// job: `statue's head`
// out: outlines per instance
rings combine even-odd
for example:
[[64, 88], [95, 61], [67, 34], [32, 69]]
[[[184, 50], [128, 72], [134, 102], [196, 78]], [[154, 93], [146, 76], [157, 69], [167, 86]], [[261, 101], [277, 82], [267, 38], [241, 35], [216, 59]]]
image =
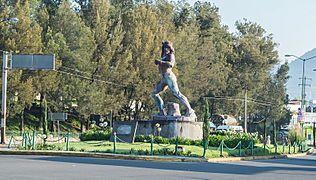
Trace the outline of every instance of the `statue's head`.
[[170, 53], [174, 52], [174, 49], [172, 45], [172, 42], [167, 40], [168, 41], [163, 41], [162, 43], [162, 47], [163, 51], [167, 51], [165, 50], [172, 52]]

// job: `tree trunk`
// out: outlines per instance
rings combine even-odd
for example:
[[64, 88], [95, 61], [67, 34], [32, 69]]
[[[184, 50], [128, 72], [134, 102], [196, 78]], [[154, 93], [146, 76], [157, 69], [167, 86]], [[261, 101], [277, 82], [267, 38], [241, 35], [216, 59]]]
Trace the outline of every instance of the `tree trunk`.
[[41, 93], [41, 118], [40, 122], [42, 122], [42, 128], [41, 126], [43, 134], [47, 135], [45, 136], [47, 137], [43, 140], [46, 141], [46, 139], [48, 136], [48, 126], [47, 111], [47, 102], [45, 96], [45, 94], [43, 93]]
[[84, 127], [85, 122], [84, 124], [84, 119], [81, 118], [80, 121], [80, 129], [81, 133], [84, 133], [85, 131], [85, 125]]
[[86, 123], [83, 124], [86, 124], [86, 130], [89, 130], [90, 121], [85, 119], [84, 116], [82, 120], [82, 121]]

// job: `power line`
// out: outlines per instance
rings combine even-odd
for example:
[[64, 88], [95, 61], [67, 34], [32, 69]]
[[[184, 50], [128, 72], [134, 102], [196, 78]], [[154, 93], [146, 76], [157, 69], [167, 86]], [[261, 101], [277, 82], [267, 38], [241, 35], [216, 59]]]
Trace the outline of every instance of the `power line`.
[[[263, 101], [251, 98], [247, 98], [247, 101], [252, 102], [261, 103], [266, 104], [270, 104], [273, 105], [269, 102]], [[214, 98], [222, 98], [227, 99], [225, 98], [229, 98], [231, 97], [223, 96], [217, 96]], [[244, 101], [244, 98], [238, 97], [237, 97], [233, 100], [238, 100], [236, 99]], [[210, 98], [212, 97], [208, 97], [206, 98]]]
[[108, 84], [117, 86], [126, 88], [129, 86], [125, 85], [124, 85], [116, 83], [103, 80], [98, 79], [85, 76], [81, 75], [75, 74], [68, 72], [60, 70], [53, 70], [59, 73], [68, 75], [76, 77], [83, 79], [89, 80], [92, 81], [96, 81]]
[[81, 71], [77, 69], [70, 68], [65, 66], [61, 66], [61, 68], [62, 68], [74, 71], [80, 73], [85, 74], [90, 76], [102, 78], [101, 76], [98, 76], [88, 72]]
[[[237, 98], [225, 97], [221, 96], [223, 97], [205, 97], [203, 98], [210, 99], [224, 100], [237, 101], [243, 101], [244, 103], [245, 99]], [[258, 100], [250, 99], [252, 100], [247, 100], [247, 102], [251, 102], [256, 103], [260, 105], [266, 106], [270, 106], [273, 104], [269, 102], [256, 101]]]

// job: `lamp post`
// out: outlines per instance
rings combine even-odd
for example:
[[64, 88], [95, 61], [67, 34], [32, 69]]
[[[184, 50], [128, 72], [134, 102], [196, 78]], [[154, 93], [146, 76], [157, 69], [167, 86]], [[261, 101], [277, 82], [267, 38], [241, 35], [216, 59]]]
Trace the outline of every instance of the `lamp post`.
[[[287, 54], [287, 55], [284, 56], [287, 57], [294, 57], [302, 61], [303, 62], [302, 67], [303, 65], [302, 70], [302, 82], [301, 87], [302, 85], [301, 94], [301, 109], [299, 109], [303, 112], [305, 112], [305, 88], [306, 84], [305, 69], [305, 62], [314, 58], [316, 58], [316, 56], [314, 56], [307, 58], [302, 58], [295, 55], [291, 55]], [[300, 122], [301, 124], [302, 134], [304, 134], [304, 118], [302, 122]]]
[[[313, 146], [315, 149], [316, 145], [316, 134], [315, 136], [316, 132], [316, 128], [315, 125], [316, 127], [316, 122], [314, 118], [313, 121], [313, 126], [312, 130], [313, 140]], [[316, 69], [313, 69], [313, 71], [316, 71]], [[313, 108], [312, 111], [313, 113]]]
[[302, 82], [301, 86], [302, 84], [301, 95], [301, 110], [305, 111], [304, 107], [305, 105], [305, 88], [306, 84], [305, 69], [305, 62], [314, 58], [316, 58], [316, 56], [314, 56], [307, 58], [302, 58], [295, 55], [292, 55], [288, 54], [284, 56], [287, 57], [294, 57], [302, 61], [303, 61], [302, 70]]
[[[1, 51], [3, 52], [3, 60], [2, 77], [2, 103], [1, 120], [1, 144], [6, 144], [6, 140], [5, 136], [6, 136], [5, 130], [6, 122], [6, 99], [7, 91], [7, 73], [8, 67], [7, 69], [8, 59], [8, 53], [9, 52], [0, 50]], [[5, 18], [7, 19], [2, 19], [0, 22], [6, 22], [11, 23], [9, 22], [16, 23], [18, 20], [18, 18]]]

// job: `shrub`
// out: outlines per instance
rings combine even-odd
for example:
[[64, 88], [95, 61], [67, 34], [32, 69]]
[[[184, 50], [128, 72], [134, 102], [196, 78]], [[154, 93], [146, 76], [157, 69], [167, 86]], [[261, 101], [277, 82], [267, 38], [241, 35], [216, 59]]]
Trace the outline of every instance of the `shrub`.
[[130, 154], [135, 154], [137, 151], [133, 148], [130, 149]]
[[218, 134], [214, 134], [210, 135], [209, 139], [209, 143], [211, 147], [212, 146], [218, 147], [223, 139], [224, 141], [224, 142], [228, 147], [232, 148], [235, 147], [241, 140], [242, 146], [242, 148], [246, 148], [249, 144], [250, 142], [254, 141], [254, 143], [258, 143], [259, 142], [257, 134], [245, 133], [240, 133], [228, 132], [222, 133], [224, 132], [219, 132]]
[[292, 143], [290, 144], [294, 144], [294, 141], [296, 144], [300, 144], [305, 141], [305, 138], [303, 134], [302, 135], [302, 131], [301, 128], [297, 127], [290, 129], [288, 136], [289, 140]]
[[55, 146], [57, 145], [51, 144], [37, 144], [36, 147], [37, 150], [59, 150], [59, 147]]
[[154, 143], [163, 144], [170, 144], [170, 140], [166, 138], [164, 138], [160, 136], [156, 136], [155, 138], [154, 136]]
[[[156, 136], [155, 138], [154, 136], [154, 143], [161, 144], [175, 144], [177, 138], [175, 137], [168, 139], [170, 138], [165, 138], [160, 136]], [[196, 140], [196, 141], [184, 138], [179, 137], [178, 140], [178, 144], [181, 145], [199, 145], [203, 144], [201, 142], [203, 141], [199, 140]], [[151, 136], [139, 135], [135, 137], [135, 142], [150, 142], [151, 140]]]
[[169, 148], [161, 148], [163, 149], [158, 149], [153, 151], [154, 155], [174, 155], [174, 150]]
[[[235, 147], [241, 140], [242, 146], [242, 148], [246, 148], [249, 144], [250, 142], [254, 141], [254, 143], [259, 143], [258, 134], [256, 133], [245, 133], [225, 132], [217, 132], [219, 133], [214, 133], [210, 135], [209, 136], [209, 146], [218, 147], [223, 139], [225, 143], [228, 147]], [[192, 140], [178, 137], [178, 144], [181, 145], [190, 145], [203, 146], [203, 141], [201, 140]], [[164, 137], [156, 136], [158, 137], [154, 137], [154, 143], [163, 144], [175, 144], [177, 138], [175, 137], [169, 139]], [[150, 136], [139, 135], [141, 136], [135, 136], [135, 142], [150, 142]]]
[[196, 141], [192, 141], [194, 142], [193, 145], [198, 146], [203, 146], [203, 141], [201, 140], [194, 140]]
[[139, 136], [136, 136], [134, 141], [137, 142], [150, 142], [151, 141], [151, 137], [149, 136], [141, 135], [137, 135]]
[[[178, 140], [178, 144], [181, 145], [191, 145], [195, 144], [194, 140], [192, 140], [184, 138], [179, 137]], [[169, 144], [176, 144], [177, 139], [178, 138], [174, 137], [169, 140]]]
[[105, 129], [107, 130], [96, 130], [98, 131], [92, 130], [86, 131], [86, 132], [81, 134], [79, 137], [81, 141], [96, 140], [110, 140], [111, 134], [111, 130], [109, 129]]

